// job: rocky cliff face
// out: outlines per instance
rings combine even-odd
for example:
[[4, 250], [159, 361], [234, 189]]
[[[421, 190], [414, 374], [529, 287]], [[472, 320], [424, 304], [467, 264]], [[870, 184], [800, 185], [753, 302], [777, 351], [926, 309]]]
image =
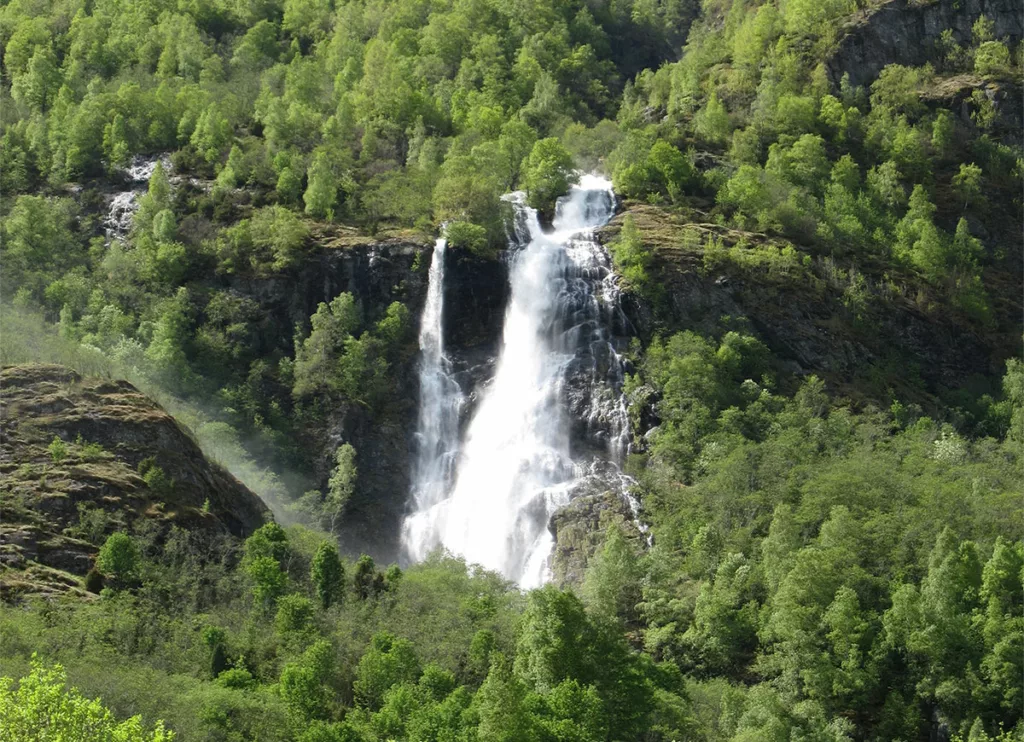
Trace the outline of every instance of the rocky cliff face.
[[[0, 402], [0, 480], [0, 595], [6, 597], [80, 590], [80, 578], [89, 570], [99, 546], [110, 532], [145, 527], [161, 539], [172, 526], [242, 537], [259, 527], [270, 514], [262, 502], [224, 469], [206, 459], [195, 443], [163, 409], [127, 382], [85, 378], [65, 367], [50, 365], [7, 366], [0, 373], [3, 396]], [[159, 468], [163, 476], [153, 476], [153, 467]]]
[[281, 349], [290, 355], [294, 352], [293, 340], [296, 327], [309, 329], [309, 319], [321, 302], [329, 302], [343, 292], [350, 292], [361, 305], [367, 318], [378, 318], [392, 301], [403, 301], [414, 315], [422, 304], [427, 272], [412, 270], [418, 255], [426, 253], [422, 259], [428, 259], [430, 245], [422, 238], [342, 241], [325, 236], [311, 247], [305, 259], [293, 267], [272, 275], [259, 277], [239, 273], [228, 277], [230, 289], [253, 300], [259, 305], [264, 322], [261, 328], [262, 354]]
[[[493, 375], [493, 367], [500, 349], [505, 313], [510, 291], [508, 275], [508, 263], [504, 260], [483, 260], [459, 251], [449, 251], [444, 294], [444, 340], [459, 383], [464, 391], [472, 392]], [[463, 411], [464, 417], [471, 416], [475, 400], [471, 398]]]
[[982, 14], [993, 22], [995, 37], [1017, 43], [1024, 37], [1024, 17], [1019, 0], [939, 0], [928, 2], [913, 0], [891, 0], [857, 17], [843, 28], [841, 40], [828, 65], [829, 74], [837, 85], [844, 74], [848, 74], [853, 85], [868, 86], [886, 65], [895, 63], [910, 66], [922, 65], [934, 58], [937, 40], [945, 29], [951, 29], [957, 42], [962, 45], [970, 44], [973, 25]]
[[656, 308], [634, 296], [627, 296], [623, 306], [639, 333], [646, 337], [657, 331], [690, 329], [713, 334], [723, 318], [754, 331], [782, 363], [781, 371], [799, 377], [814, 374], [824, 378], [834, 391], [849, 394], [853, 399], [888, 405], [886, 395], [905, 394], [914, 401], [940, 391], [963, 386], [973, 374], [1001, 374], [1005, 359], [1014, 352], [1014, 340], [1008, 333], [984, 332], [967, 319], [927, 309], [927, 298], [897, 292], [875, 276], [863, 276], [863, 290], [873, 295], [860, 307], [848, 274], [838, 265], [830, 278], [826, 261], [789, 273], [743, 268], [727, 261], [710, 269], [704, 265], [703, 248], [685, 245], [682, 237], [685, 226], [655, 207], [632, 205], [605, 228], [601, 239], [613, 240], [627, 212], [632, 215], [654, 251], [654, 276], [665, 288], [665, 303]]
[[[295, 328], [309, 328], [309, 319], [321, 302], [329, 302], [343, 292], [352, 293], [369, 322], [381, 317], [392, 302], [399, 301], [407, 305], [414, 322], [418, 322], [424, 298], [431, 243], [424, 238], [394, 238], [375, 241], [364, 238], [347, 239], [329, 234], [320, 236], [304, 262], [287, 271], [268, 277], [232, 277], [232, 289], [258, 302], [266, 324], [261, 337], [268, 346], [263, 352], [278, 350], [291, 356]], [[391, 369], [399, 394], [386, 415], [372, 415], [359, 405], [342, 405], [328, 412], [325, 425], [301, 433], [313, 464], [312, 485], [326, 489], [337, 448], [346, 441], [356, 448], [358, 480], [339, 535], [342, 549], [353, 554], [365, 552], [386, 562], [396, 557], [399, 526], [409, 488], [410, 454], [416, 417], [415, 356], [401, 368]]]
[[[278, 351], [291, 355], [295, 327], [308, 328], [309, 319], [321, 302], [328, 302], [344, 291], [352, 293], [369, 319], [379, 318], [393, 300], [405, 303], [417, 328], [422, 311], [433, 244], [426, 236], [373, 239], [328, 233], [319, 235], [306, 260], [288, 271], [268, 277], [231, 276], [230, 289], [255, 301], [260, 306], [262, 354]], [[414, 353], [401, 367], [390, 370], [398, 393], [385, 414], [372, 414], [359, 405], [342, 405], [329, 412], [324, 428], [305, 431], [306, 443], [312, 451], [314, 485], [325, 489], [338, 446], [347, 442], [356, 447], [358, 478], [339, 533], [342, 549], [352, 554], [367, 553], [384, 563], [398, 558], [400, 523], [407, 510], [418, 398], [417, 357]], [[450, 251], [445, 288], [445, 332], [454, 364], [465, 389], [475, 388], [480, 380], [488, 377], [497, 351], [508, 290], [507, 269], [501, 260], [483, 260], [459, 251]]]

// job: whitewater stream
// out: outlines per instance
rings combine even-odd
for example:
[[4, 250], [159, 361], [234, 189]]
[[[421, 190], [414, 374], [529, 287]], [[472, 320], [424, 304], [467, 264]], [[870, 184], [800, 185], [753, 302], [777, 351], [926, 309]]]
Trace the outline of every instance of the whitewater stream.
[[139, 207], [138, 199], [146, 190], [147, 184], [155, 169], [158, 161], [163, 160], [164, 168], [169, 170], [170, 162], [166, 157], [137, 155], [123, 172], [128, 182], [129, 188], [111, 195], [104, 224], [107, 241], [125, 238], [131, 230], [134, 216]]
[[442, 338], [445, 240], [435, 246], [420, 334], [421, 357], [418, 449], [413, 476], [413, 512], [403, 524], [403, 546], [409, 560], [418, 561], [440, 546], [499, 573], [529, 589], [550, 579], [549, 562], [554, 540], [548, 527], [553, 514], [580, 493], [614, 490], [625, 496], [629, 481], [618, 469], [628, 444], [626, 408], [622, 393], [623, 365], [612, 343], [612, 331], [621, 321], [617, 287], [604, 249], [595, 241], [593, 230], [605, 224], [614, 213], [614, 195], [608, 180], [587, 174], [557, 205], [552, 232], [546, 234], [520, 191], [506, 197], [515, 210], [514, 234], [510, 240], [510, 299], [505, 318], [502, 345], [493, 378], [484, 387], [472, 418], [460, 437], [459, 420], [466, 395], [453, 378]]

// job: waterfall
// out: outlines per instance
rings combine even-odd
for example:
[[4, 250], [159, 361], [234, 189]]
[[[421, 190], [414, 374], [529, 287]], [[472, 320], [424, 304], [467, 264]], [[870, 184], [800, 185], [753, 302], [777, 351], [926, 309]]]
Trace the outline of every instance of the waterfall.
[[428, 276], [428, 289], [419, 332], [420, 361], [419, 370], [420, 398], [417, 432], [417, 450], [412, 479], [414, 514], [404, 522], [402, 540], [408, 556], [414, 560], [422, 560], [437, 544], [430, 519], [425, 515], [434, 511], [448, 493], [452, 482], [459, 435], [459, 420], [464, 398], [458, 383], [452, 378], [450, 363], [444, 351], [443, 332], [443, 298], [445, 266], [446, 240], [442, 237], [436, 241]]
[[[552, 233], [545, 234], [522, 192], [508, 195], [516, 214], [510, 266], [511, 296], [505, 319], [502, 348], [493, 380], [487, 385], [466, 431], [452, 479], [452, 437], [447, 443], [429, 444], [432, 435], [448, 425], [432, 418], [451, 410], [455, 402], [434, 400], [442, 373], [427, 380], [421, 407], [421, 442], [421, 455], [443, 451], [443, 457], [419, 469], [433, 479], [415, 495], [416, 512], [405, 522], [407, 552], [414, 560], [438, 545], [506, 576], [528, 589], [549, 579], [548, 561], [554, 541], [548, 527], [552, 514], [581, 492], [613, 489], [624, 494], [628, 481], [617, 469], [629, 436], [622, 389], [622, 364], [611, 342], [613, 328], [623, 326], [618, 294], [605, 251], [596, 241], [592, 232], [613, 216], [614, 197], [608, 180], [587, 175], [557, 204]], [[428, 357], [436, 352], [439, 370], [445, 365], [439, 338], [424, 346], [424, 374]], [[429, 295], [423, 328], [436, 310]]]
[[165, 156], [146, 156], [136, 155], [128, 167], [124, 168], [123, 173], [129, 184], [129, 189], [114, 194], [110, 199], [107, 210], [107, 214], [103, 221], [107, 241], [125, 238], [131, 230], [134, 216], [139, 207], [138, 198], [144, 193], [149, 180], [155, 169], [158, 161], [163, 161], [164, 168], [170, 170], [170, 160]]

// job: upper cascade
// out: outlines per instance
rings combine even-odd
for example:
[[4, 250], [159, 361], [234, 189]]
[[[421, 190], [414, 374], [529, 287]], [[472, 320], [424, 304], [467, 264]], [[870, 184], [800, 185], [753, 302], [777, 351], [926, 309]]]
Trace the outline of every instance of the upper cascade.
[[[586, 174], [557, 204], [552, 233], [545, 233], [521, 192], [506, 195], [516, 211], [510, 254], [511, 295], [504, 322], [503, 341], [494, 377], [486, 386], [460, 446], [454, 426], [464, 395], [446, 371], [441, 340], [425, 334], [443, 312], [434, 280], [443, 280], [443, 272], [431, 269], [429, 293], [421, 331], [422, 369], [421, 375], [420, 454], [414, 479], [415, 512], [406, 520], [402, 536], [408, 556], [415, 561], [440, 546], [508, 577], [528, 589], [549, 579], [549, 557], [554, 543], [548, 526], [552, 515], [580, 492], [598, 487], [624, 492], [629, 481], [617, 470], [628, 444], [628, 426], [622, 393], [623, 365], [613, 343], [613, 332], [625, 326], [608, 256], [592, 234], [614, 214], [615, 199], [609, 180]], [[443, 259], [443, 248], [434, 252], [435, 266]]]

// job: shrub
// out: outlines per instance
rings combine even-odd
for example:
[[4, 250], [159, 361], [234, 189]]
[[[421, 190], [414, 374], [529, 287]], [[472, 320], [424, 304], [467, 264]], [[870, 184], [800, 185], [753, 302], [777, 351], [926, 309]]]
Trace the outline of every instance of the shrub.
[[108, 455], [102, 444], [95, 442], [83, 442], [80, 435], [76, 441], [76, 445], [80, 447], [80, 457], [83, 461], [90, 462], [98, 461], [104, 458]]
[[85, 577], [84, 586], [87, 591], [98, 595], [104, 587], [104, 581], [103, 574], [94, 567], [89, 570]]
[[252, 583], [252, 594], [256, 603], [266, 606], [272, 604], [283, 592], [287, 584], [287, 576], [282, 570], [277, 560], [268, 556], [259, 556], [246, 563], [246, 570]]
[[7, 740], [46, 740], [84, 742], [172, 742], [174, 734], [164, 729], [163, 722], [157, 722], [151, 731], [143, 727], [141, 715], [119, 723], [110, 711], [96, 699], [90, 700], [81, 695], [76, 689], [67, 687], [66, 673], [60, 664], [47, 669], [33, 654], [30, 674], [19, 681], [16, 688], [12, 678], [0, 677], [0, 738]]
[[238, 690], [249, 690], [256, 687], [257, 682], [249, 671], [244, 668], [232, 668], [222, 671], [216, 678], [216, 684], [226, 688]]
[[153, 466], [147, 470], [143, 477], [144, 480], [151, 491], [158, 496], [165, 496], [171, 492], [173, 488], [173, 480], [166, 476], [162, 468], [157, 466]]
[[997, 74], [1008, 70], [1011, 66], [1011, 58], [1010, 51], [1004, 43], [997, 41], [986, 41], [979, 46], [974, 55], [974, 69], [976, 73], [983, 75]]
[[496, 252], [488, 249], [487, 233], [484, 227], [465, 221], [456, 221], [448, 224], [445, 230], [445, 234], [450, 247], [457, 249], [463, 249], [482, 257], [494, 257]]
[[648, 271], [653, 255], [651, 251], [644, 243], [640, 233], [631, 215], [624, 219], [620, 235], [608, 245], [616, 268], [628, 284], [642, 293], [648, 293], [655, 288], [650, 281]]
[[278, 601], [278, 608], [275, 620], [275, 627], [278, 633], [283, 635], [291, 633], [304, 633], [312, 626], [314, 615], [314, 605], [307, 597], [297, 594], [292, 594], [281, 597]]
[[62, 462], [67, 457], [67, 445], [58, 437], [56, 435], [47, 448], [53, 462], [58, 463]]
[[340, 602], [343, 596], [345, 572], [336, 547], [332, 544], [324, 541], [317, 549], [312, 562], [310, 577], [315, 589], [322, 608], [327, 609], [336, 603]]
[[98, 544], [104, 540], [104, 535], [115, 521], [108, 512], [99, 507], [95, 507], [83, 501], [77, 504], [78, 523], [68, 528], [67, 532], [74, 537], [83, 539], [91, 543]]
[[126, 582], [136, 576], [140, 565], [140, 556], [138, 548], [132, 537], [123, 532], [117, 532], [108, 537], [101, 549], [97, 558], [97, 567], [103, 574], [114, 578], [119, 582]]
[[383, 703], [386, 691], [396, 685], [402, 683], [415, 683], [420, 674], [420, 666], [413, 644], [406, 639], [397, 638], [386, 631], [374, 635], [368, 650], [361, 659], [356, 670], [356, 678], [352, 686], [359, 706], [376, 710]]
[[358, 596], [362, 599], [367, 599], [373, 596], [377, 590], [378, 582], [383, 581], [376, 569], [373, 559], [369, 556], [364, 554], [358, 559], [353, 576], [355, 590]]
[[528, 195], [528, 201], [530, 205], [545, 213], [553, 211], [556, 199], [567, 192], [573, 172], [573, 158], [557, 138], [547, 138], [536, 142], [525, 162], [523, 178]]

